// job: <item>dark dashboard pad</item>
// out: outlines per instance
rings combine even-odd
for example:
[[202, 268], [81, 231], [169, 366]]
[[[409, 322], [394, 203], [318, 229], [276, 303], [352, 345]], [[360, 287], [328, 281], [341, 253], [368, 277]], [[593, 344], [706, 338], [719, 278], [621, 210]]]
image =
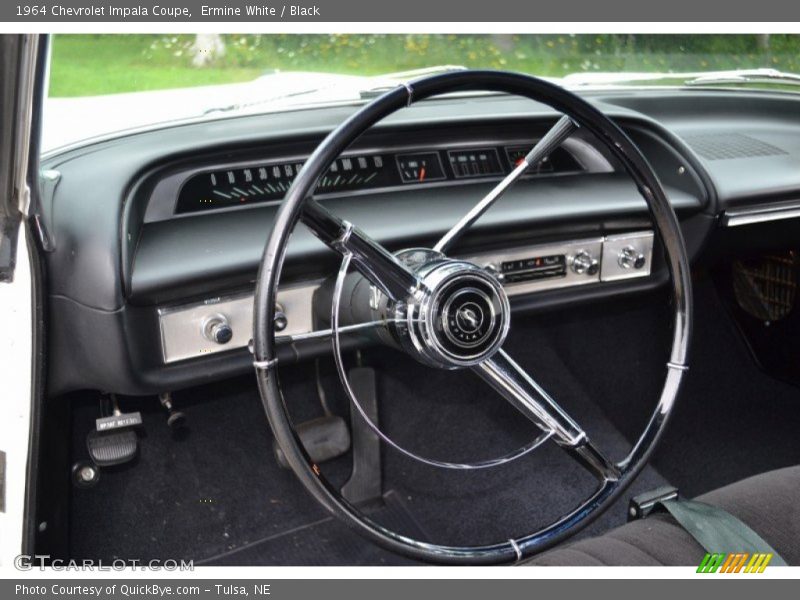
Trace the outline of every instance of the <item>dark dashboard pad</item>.
[[[134, 261], [129, 299], [136, 304], [149, 304], [250, 284], [255, 276], [259, 260], [277, 208], [268, 206], [221, 212], [145, 224]], [[597, 232], [614, 230], [624, 218], [638, 217], [640, 221], [647, 219], [646, 204], [630, 180], [622, 174], [577, 175], [524, 180], [512, 189], [475, 225], [459, 250], [464, 251], [487, 245], [528, 241], [555, 232], [590, 230]], [[416, 245], [431, 244], [473, 206], [492, 186], [488, 183], [448, 187], [402, 190], [398, 192], [324, 200], [329, 209], [350, 221], [393, 250]], [[336, 256], [300, 225], [290, 244], [286, 275], [295, 279], [323, 276], [331, 273]], [[681, 213], [701, 210], [701, 200], [673, 188], [668, 190], [673, 206]]]
[[[249, 369], [246, 349], [164, 365], [158, 317], [160, 308], [190, 305], [217, 296], [252, 292], [259, 260], [281, 200], [301, 164], [325, 136], [358, 108], [340, 104], [182, 124], [128, 135], [53, 154], [42, 161], [42, 168], [59, 175], [43, 194], [44, 222], [55, 249], [46, 255], [53, 360], [49, 361], [48, 383], [52, 394], [83, 388], [139, 394], [175, 389]], [[393, 250], [433, 243], [484, 196], [559, 116], [546, 106], [500, 94], [422, 101], [382, 122], [344, 153], [320, 180], [315, 195], [324, 205]], [[623, 127], [656, 171], [681, 221], [690, 255], [697, 257], [709, 239], [720, 234], [721, 213], [800, 199], [800, 103], [792, 95], [726, 91], [645, 89], [584, 92], [584, 96]], [[518, 183], [470, 229], [453, 253], [464, 256], [648, 230], [649, 216], [640, 193], [610, 156], [593, 148], [592, 140], [580, 131], [564, 145], [566, 164], [555, 156]], [[652, 278], [532, 293], [515, 299], [515, 306], [536, 307], [582, 302], [656, 285], [666, 277], [654, 257]], [[311, 281], [334, 272], [338, 258], [300, 225], [291, 242], [284, 275], [287, 282]]]

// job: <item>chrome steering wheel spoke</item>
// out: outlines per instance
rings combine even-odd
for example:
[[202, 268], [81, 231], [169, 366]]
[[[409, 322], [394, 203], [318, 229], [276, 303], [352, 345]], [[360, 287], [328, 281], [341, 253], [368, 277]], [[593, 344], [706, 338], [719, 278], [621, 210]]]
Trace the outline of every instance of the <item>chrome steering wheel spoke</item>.
[[472, 368], [476, 373], [502, 396], [543, 431], [552, 433], [552, 439], [571, 456], [601, 481], [616, 480], [619, 475], [619, 470], [589, 439], [586, 433], [552, 397], [516, 362], [502, 349], [489, 358]]
[[602, 483], [618, 481], [621, 476], [621, 469], [587, 437], [583, 443], [575, 447], [562, 447], [567, 453], [572, 458], [593, 475]]
[[560, 146], [579, 127], [573, 119], [565, 115], [537, 142], [531, 150], [504, 179], [500, 182], [458, 222], [440, 239], [433, 249], [445, 255], [452, 246], [466, 231], [473, 224], [501, 197], [503, 193], [515, 183], [530, 167], [538, 164]]
[[394, 255], [362, 231], [329, 211], [313, 199], [308, 199], [300, 216], [301, 221], [324, 243], [342, 255], [351, 257], [351, 263], [355, 268], [394, 302], [404, 301], [418, 290], [424, 289], [424, 285], [420, 279], [400, 262]]
[[576, 447], [585, 442], [587, 434], [527, 372], [520, 367], [502, 348], [491, 357], [472, 368], [478, 375], [535, 424], [543, 430], [553, 432], [553, 439], [560, 445], [568, 447]]

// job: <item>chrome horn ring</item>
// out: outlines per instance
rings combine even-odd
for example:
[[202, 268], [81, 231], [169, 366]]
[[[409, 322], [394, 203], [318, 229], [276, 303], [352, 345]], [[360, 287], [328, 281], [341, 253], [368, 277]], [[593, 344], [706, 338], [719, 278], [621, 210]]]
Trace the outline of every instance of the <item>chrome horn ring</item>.
[[[393, 449], [411, 459], [433, 467], [456, 470], [476, 470], [494, 467], [509, 463], [528, 454], [540, 446], [553, 436], [553, 430], [544, 431], [531, 442], [513, 451], [499, 457], [471, 462], [453, 462], [438, 460], [426, 457], [407, 449], [387, 435], [370, 417], [363, 407], [354, 390], [349, 379], [342, 355], [340, 332], [340, 308], [343, 288], [352, 257], [345, 253], [335, 283], [331, 309], [332, 349], [337, 372], [341, 383], [350, 402], [356, 409], [362, 419], [372, 432]], [[409, 317], [406, 323], [413, 321], [413, 317]], [[509, 330], [506, 324], [505, 331]]]

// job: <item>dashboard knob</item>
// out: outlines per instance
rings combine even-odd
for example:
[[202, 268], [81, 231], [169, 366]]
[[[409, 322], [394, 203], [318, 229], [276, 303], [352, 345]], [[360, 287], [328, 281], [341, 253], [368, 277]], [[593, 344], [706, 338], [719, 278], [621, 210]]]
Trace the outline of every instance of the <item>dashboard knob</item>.
[[644, 254], [638, 251], [632, 246], [625, 246], [620, 252], [618, 258], [618, 263], [621, 268], [626, 269], [640, 269], [644, 267], [646, 263], [646, 259]]
[[504, 277], [503, 273], [501, 273], [499, 268], [498, 268], [497, 264], [493, 263], [489, 263], [484, 266], [484, 270], [493, 276], [500, 281], [503, 281]]
[[233, 331], [226, 318], [222, 315], [215, 315], [205, 320], [203, 327], [203, 334], [208, 340], [221, 345], [230, 342], [233, 336]]
[[571, 262], [571, 267], [574, 273], [579, 274], [595, 275], [599, 269], [599, 263], [597, 259], [593, 258], [589, 252], [585, 251], [579, 251], [574, 256]]
[[287, 316], [280, 307], [276, 307], [276, 310], [274, 314], [274, 326], [276, 332], [282, 332], [287, 328], [288, 324], [288, 318]]

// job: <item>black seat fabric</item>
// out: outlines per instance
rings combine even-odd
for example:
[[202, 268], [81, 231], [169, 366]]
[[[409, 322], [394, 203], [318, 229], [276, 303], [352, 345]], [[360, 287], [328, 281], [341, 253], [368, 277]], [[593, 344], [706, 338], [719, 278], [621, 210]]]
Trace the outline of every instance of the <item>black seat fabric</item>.
[[[628, 566], [699, 565], [706, 551], [668, 515], [659, 513], [644, 519], [625, 524], [601, 536], [583, 540], [541, 554], [523, 563], [530, 565], [555, 566], [596, 566], [607, 565]], [[697, 499], [725, 510], [743, 521], [772, 546], [789, 565], [800, 565], [800, 465], [761, 474], [710, 492]]]

